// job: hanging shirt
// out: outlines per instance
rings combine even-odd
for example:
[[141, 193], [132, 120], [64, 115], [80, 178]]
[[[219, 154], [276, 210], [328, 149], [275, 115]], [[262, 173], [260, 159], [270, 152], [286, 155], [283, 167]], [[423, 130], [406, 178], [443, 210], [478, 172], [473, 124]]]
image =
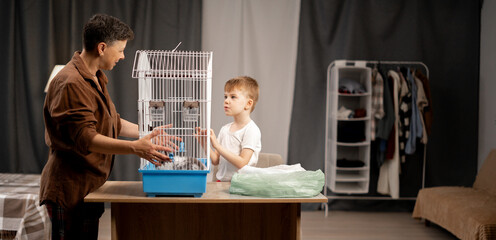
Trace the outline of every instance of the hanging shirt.
[[424, 114], [425, 109], [428, 107], [428, 101], [426, 96], [425, 93], [422, 82], [419, 78], [415, 76], [415, 81], [418, 89], [417, 90], [417, 105], [420, 112], [420, 118], [422, 125], [422, 134], [421, 143], [426, 144], [427, 144], [428, 140], [428, 136], [425, 123]]
[[384, 89], [384, 82], [382, 76], [376, 67], [372, 72], [372, 92], [371, 115], [371, 140], [375, 140], [376, 122], [384, 117], [385, 114], [384, 109], [383, 99]]
[[408, 68], [407, 75], [407, 80], [412, 86], [411, 90], [412, 94], [412, 113], [410, 129], [410, 135], [407, 142], [405, 149], [405, 154], [414, 154], [416, 150], [416, 144], [417, 138], [422, 138], [422, 124], [420, 118], [420, 114], [417, 103], [417, 87], [413, 75]]
[[410, 135], [410, 129], [412, 110], [412, 100], [411, 85], [404, 77], [401, 71], [398, 71], [399, 81], [400, 86], [399, 87], [399, 119], [398, 124], [399, 146], [399, 153], [401, 161], [404, 162], [405, 160], [405, 150], [406, 144]]
[[423, 88], [428, 102], [427, 106], [424, 107], [423, 112], [423, 116], [425, 124], [426, 132], [429, 136], [431, 134], [431, 130], [433, 115], [433, 108], [431, 94], [429, 82], [429, 79], [420, 71], [416, 71], [415, 74], [416, 77], [419, 78], [422, 83]]
[[[394, 199], [399, 198], [399, 176], [400, 166], [399, 149], [396, 147], [394, 151], [393, 158], [386, 161], [384, 163], [380, 168], [378, 180], [377, 191], [382, 194], [388, 194]], [[390, 77], [393, 81], [392, 87], [393, 91], [393, 96], [394, 102], [393, 101], [395, 120], [393, 127], [397, 128], [399, 119], [398, 114], [399, 104], [398, 106], [399, 90], [399, 78], [398, 74], [394, 71], [388, 71], [388, 78]], [[395, 145], [398, 145], [398, 134], [396, 130], [394, 136]]]
[[381, 146], [379, 150], [377, 151], [377, 155], [376, 159], [378, 166], [381, 166], [384, 162], [386, 158], [386, 144], [392, 130], [395, 119], [395, 112], [393, 99], [392, 92], [392, 84], [390, 84], [388, 80], [382, 82], [384, 83], [383, 100], [384, 116], [377, 122], [376, 127], [376, 141], [379, 141], [379, 146]]

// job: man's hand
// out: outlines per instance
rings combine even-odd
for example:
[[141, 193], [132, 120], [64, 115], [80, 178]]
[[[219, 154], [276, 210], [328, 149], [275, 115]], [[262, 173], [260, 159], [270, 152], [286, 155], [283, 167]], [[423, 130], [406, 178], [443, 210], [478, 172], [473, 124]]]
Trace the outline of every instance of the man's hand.
[[174, 150], [173, 148], [159, 144], [155, 144], [152, 140], [153, 139], [160, 135], [161, 131], [154, 131], [153, 132], [136, 141], [133, 141], [134, 149], [134, 153], [142, 158], [147, 160], [153, 164], [157, 166], [161, 166], [163, 162], [167, 161], [171, 161], [169, 157], [158, 151], [169, 152], [173, 152]]
[[159, 127], [155, 127], [153, 131], [155, 131], [159, 132], [159, 135], [151, 139], [154, 144], [170, 147], [176, 149], [174, 150], [178, 150], [180, 148], [175, 143], [170, 140], [173, 140], [181, 142], [184, 141], [179, 137], [177, 137], [172, 135], [168, 135], [166, 131], [164, 131], [168, 128], [172, 127], [172, 124], [171, 124], [160, 126]]

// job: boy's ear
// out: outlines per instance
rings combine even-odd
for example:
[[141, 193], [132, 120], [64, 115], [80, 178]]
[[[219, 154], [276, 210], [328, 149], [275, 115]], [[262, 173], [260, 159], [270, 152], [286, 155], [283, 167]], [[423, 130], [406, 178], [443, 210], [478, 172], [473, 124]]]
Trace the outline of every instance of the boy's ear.
[[252, 108], [253, 104], [254, 101], [252, 99], [248, 99], [247, 103], [244, 109], [246, 110], [250, 110]]

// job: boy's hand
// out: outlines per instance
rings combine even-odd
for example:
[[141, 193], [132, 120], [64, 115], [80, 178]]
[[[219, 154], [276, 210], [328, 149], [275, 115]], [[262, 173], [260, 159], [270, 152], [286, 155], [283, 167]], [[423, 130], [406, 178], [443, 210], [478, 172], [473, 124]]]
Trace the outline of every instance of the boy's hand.
[[213, 129], [210, 129], [210, 139], [212, 147], [216, 149], [219, 144]]
[[197, 140], [200, 144], [203, 149], [204, 147], [205, 149], [207, 140], [206, 138], [207, 134], [207, 130], [203, 130], [199, 127], [195, 127], [196, 131], [195, 136]]

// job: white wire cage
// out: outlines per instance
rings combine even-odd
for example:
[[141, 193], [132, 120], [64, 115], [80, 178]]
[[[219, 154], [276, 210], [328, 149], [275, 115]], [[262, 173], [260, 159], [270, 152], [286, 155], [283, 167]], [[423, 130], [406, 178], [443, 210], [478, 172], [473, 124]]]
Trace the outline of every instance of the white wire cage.
[[[157, 142], [169, 139], [180, 148], [174, 152], [166, 153], [173, 160], [157, 167], [146, 160], [141, 158], [140, 172], [155, 170], [154, 174], [166, 174], [204, 172], [210, 170], [210, 161], [208, 147], [210, 143], [210, 131], [206, 131], [205, 142], [206, 149], [202, 147], [196, 133], [196, 128], [210, 129], [211, 109], [212, 56], [212, 52], [149, 50], [138, 50], [135, 56], [132, 77], [139, 80], [138, 109], [138, 122], [140, 137], [146, 136], [155, 129], [161, 129], [163, 133], [151, 141]], [[182, 139], [182, 141], [171, 139], [172, 136]], [[161, 127], [170, 124], [173, 126], [166, 128]], [[143, 179], [145, 185], [145, 174]]]

